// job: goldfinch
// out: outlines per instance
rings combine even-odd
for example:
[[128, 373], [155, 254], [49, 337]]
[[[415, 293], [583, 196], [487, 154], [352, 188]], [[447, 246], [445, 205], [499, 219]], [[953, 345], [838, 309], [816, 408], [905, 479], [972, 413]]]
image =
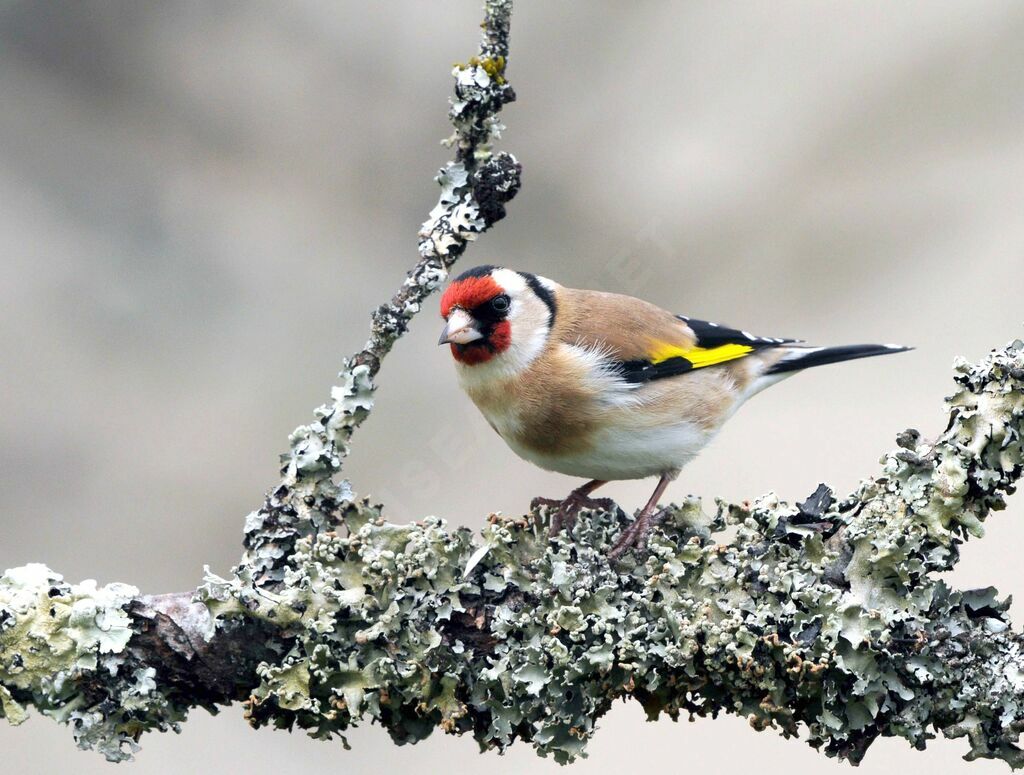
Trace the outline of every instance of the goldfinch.
[[668, 483], [703, 449], [741, 404], [760, 391], [805, 368], [907, 350], [903, 346], [870, 344], [812, 348], [799, 340], [755, 336], [744, 331], [671, 313], [645, 301], [624, 295], [564, 287], [544, 277], [495, 266], [478, 266], [459, 275], [441, 297], [441, 313], [446, 322], [438, 344], [449, 344], [459, 382], [492, 427], [518, 456], [547, 470], [590, 480], [561, 501], [550, 528], [553, 535], [571, 522], [582, 507], [596, 504], [589, 494], [608, 481], [660, 477], [651, 498], [609, 552], [611, 559], [634, 547], [642, 547], [655, 520], [656, 506]]

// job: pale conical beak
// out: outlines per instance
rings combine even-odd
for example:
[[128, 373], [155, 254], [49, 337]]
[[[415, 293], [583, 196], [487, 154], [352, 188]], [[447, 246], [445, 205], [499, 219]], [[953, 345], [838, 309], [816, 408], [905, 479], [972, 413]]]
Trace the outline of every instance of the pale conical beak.
[[438, 345], [457, 344], [464, 345], [483, 338], [483, 334], [479, 331], [473, 318], [464, 310], [456, 308], [448, 315], [447, 324], [441, 334]]

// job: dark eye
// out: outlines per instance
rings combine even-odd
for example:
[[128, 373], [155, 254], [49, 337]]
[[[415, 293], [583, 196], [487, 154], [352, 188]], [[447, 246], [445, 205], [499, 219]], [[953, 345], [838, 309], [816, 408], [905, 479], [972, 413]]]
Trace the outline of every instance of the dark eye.
[[506, 295], [502, 294], [491, 300], [490, 304], [493, 309], [498, 312], [506, 312], [510, 306], [510, 298]]

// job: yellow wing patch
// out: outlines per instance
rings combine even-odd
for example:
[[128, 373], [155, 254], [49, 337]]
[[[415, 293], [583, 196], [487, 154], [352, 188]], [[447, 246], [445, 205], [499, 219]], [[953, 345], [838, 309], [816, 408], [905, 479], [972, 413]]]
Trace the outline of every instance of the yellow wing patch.
[[691, 363], [695, 369], [714, 365], [742, 358], [754, 350], [752, 346], [741, 344], [726, 344], [710, 348], [703, 348], [698, 346], [684, 347], [658, 341], [651, 350], [649, 356], [652, 364], [658, 364], [673, 358], [680, 357], [685, 359]]

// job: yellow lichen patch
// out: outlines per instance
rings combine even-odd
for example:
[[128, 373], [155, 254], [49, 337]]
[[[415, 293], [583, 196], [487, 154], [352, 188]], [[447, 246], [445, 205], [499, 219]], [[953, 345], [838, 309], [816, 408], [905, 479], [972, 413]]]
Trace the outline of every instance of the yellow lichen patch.
[[504, 84], [505, 80], [503, 76], [506, 64], [506, 58], [501, 56], [481, 58], [475, 56], [470, 58], [466, 64], [454, 63], [456, 68], [463, 70], [473, 67], [479, 67], [492, 79], [499, 85]]

